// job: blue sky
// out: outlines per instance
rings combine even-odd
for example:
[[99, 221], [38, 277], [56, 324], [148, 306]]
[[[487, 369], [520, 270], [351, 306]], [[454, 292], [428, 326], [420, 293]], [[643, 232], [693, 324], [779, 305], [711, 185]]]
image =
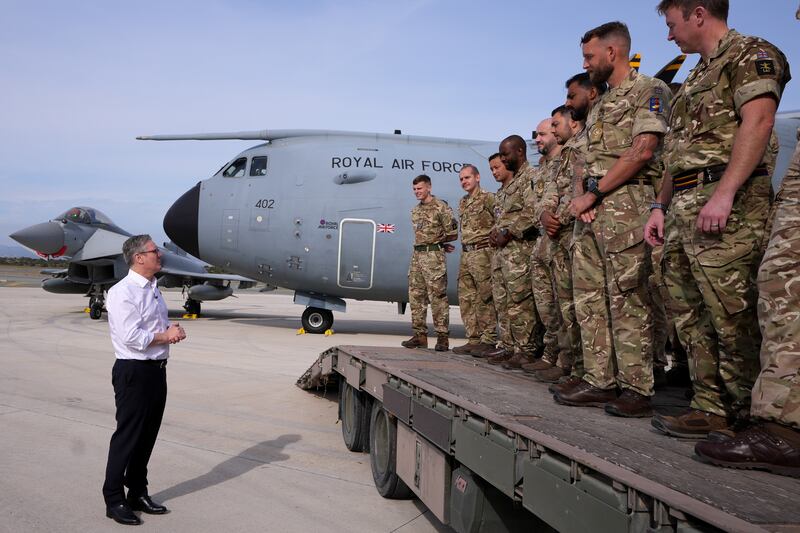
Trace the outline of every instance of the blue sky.
[[[51, 218], [77, 204], [99, 208], [129, 232], [149, 232], [159, 241], [165, 240], [160, 220], [173, 201], [200, 179], [208, 177], [235, 154], [255, 143], [237, 141], [152, 143], [133, 139], [142, 134], [232, 131], [256, 129], [317, 128], [404, 133], [492, 140], [517, 132], [528, 138], [536, 123], [564, 99], [563, 81], [581, 70], [579, 40], [584, 30], [613, 19], [629, 24], [635, 49], [643, 54], [642, 72], [653, 74], [680, 51], [666, 40], [666, 28], [652, 0], [546, 2], [522, 1], [409, 0], [405, 2], [304, 0], [283, 2], [249, 0], [100, 2], [20, 1], [0, 0], [4, 23], [0, 45], [0, 244], [11, 244], [8, 233]], [[794, 18], [798, 0], [732, 0], [729, 24], [741, 32], [764, 37], [783, 49], [800, 80], [800, 22]], [[800, 110], [798, 80], [788, 84], [780, 110]], [[697, 59], [693, 55], [677, 76], [681, 81]]]

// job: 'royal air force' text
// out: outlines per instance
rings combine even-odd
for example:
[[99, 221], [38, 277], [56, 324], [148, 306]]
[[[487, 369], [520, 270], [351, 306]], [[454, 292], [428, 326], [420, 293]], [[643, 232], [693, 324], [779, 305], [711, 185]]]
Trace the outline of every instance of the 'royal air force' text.
[[[444, 172], [459, 173], [465, 163], [442, 161], [433, 161], [425, 160], [417, 161], [410, 159], [402, 159], [394, 158], [389, 168], [403, 170], [418, 171]], [[349, 156], [337, 157], [335, 156], [331, 158], [331, 168], [384, 168], [382, 162], [377, 162], [377, 157], [371, 156]]]

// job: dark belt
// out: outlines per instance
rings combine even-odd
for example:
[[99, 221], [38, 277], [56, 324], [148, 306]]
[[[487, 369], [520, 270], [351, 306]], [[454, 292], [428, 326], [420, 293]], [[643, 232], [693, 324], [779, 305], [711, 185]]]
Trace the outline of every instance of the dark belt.
[[469, 252], [486, 248], [487, 248], [491, 245], [487, 242], [479, 242], [481, 243], [466, 244], [462, 244], [462, 252]]
[[[719, 181], [728, 165], [722, 164], [703, 168], [693, 169], [681, 172], [672, 177], [674, 191], [678, 192], [695, 188], [699, 183], [708, 184]], [[763, 165], [759, 165], [751, 174], [750, 178], [768, 175], [768, 169]]]
[[167, 364], [167, 359], [159, 359], [157, 360], [153, 359], [150, 359], [146, 360], [136, 360], [136, 361], [150, 366], [154, 366], [160, 368], [165, 368]]
[[438, 251], [442, 249], [442, 246], [439, 244], [430, 244], [428, 245], [414, 245], [414, 251], [426, 252], [427, 251]]

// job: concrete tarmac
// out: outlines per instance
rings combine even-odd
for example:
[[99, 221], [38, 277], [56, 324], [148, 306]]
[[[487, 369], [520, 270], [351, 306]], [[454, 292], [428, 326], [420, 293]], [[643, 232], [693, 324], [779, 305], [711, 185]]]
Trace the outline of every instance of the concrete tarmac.
[[[348, 302], [348, 313], [335, 313], [334, 336], [297, 335], [302, 307], [291, 303], [291, 296], [248, 292], [235, 298], [204, 304], [202, 319], [181, 320], [181, 292], [166, 292], [171, 319], [181, 321], [189, 338], [171, 349], [168, 369], [168, 397], [163, 424], [150, 462], [149, 491], [154, 500], [165, 503], [172, 513], [161, 516], [141, 515], [144, 523], [138, 531], [204, 532], [321, 531], [374, 532], [427, 532], [448, 530], [418, 501], [383, 500], [374, 487], [367, 455], [347, 451], [337, 421], [337, 391], [315, 394], [297, 389], [295, 381], [325, 349], [338, 344], [393, 345], [410, 336], [410, 315], [398, 315], [394, 303]], [[115, 427], [113, 391], [110, 380], [114, 359], [106, 319], [92, 321], [82, 309], [87, 300], [79, 295], [58, 295], [42, 292], [40, 288], [0, 287], [0, 532], [82, 532], [131, 530], [106, 518], [101, 491], [110, 437]], [[451, 308], [452, 335], [464, 338], [457, 309]]]

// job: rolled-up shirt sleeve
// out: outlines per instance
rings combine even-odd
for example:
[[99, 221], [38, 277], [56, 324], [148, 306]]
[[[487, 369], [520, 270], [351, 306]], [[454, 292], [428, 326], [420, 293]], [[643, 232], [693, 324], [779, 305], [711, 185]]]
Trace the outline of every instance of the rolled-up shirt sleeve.
[[113, 313], [109, 313], [109, 323], [113, 334], [127, 347], [136, 351], [144, 351], [151, 343], [155, 334], [142, 328], [142, 314], [138, 308], [136, 303], [127, 295], [115, 303], [115, 308]]

